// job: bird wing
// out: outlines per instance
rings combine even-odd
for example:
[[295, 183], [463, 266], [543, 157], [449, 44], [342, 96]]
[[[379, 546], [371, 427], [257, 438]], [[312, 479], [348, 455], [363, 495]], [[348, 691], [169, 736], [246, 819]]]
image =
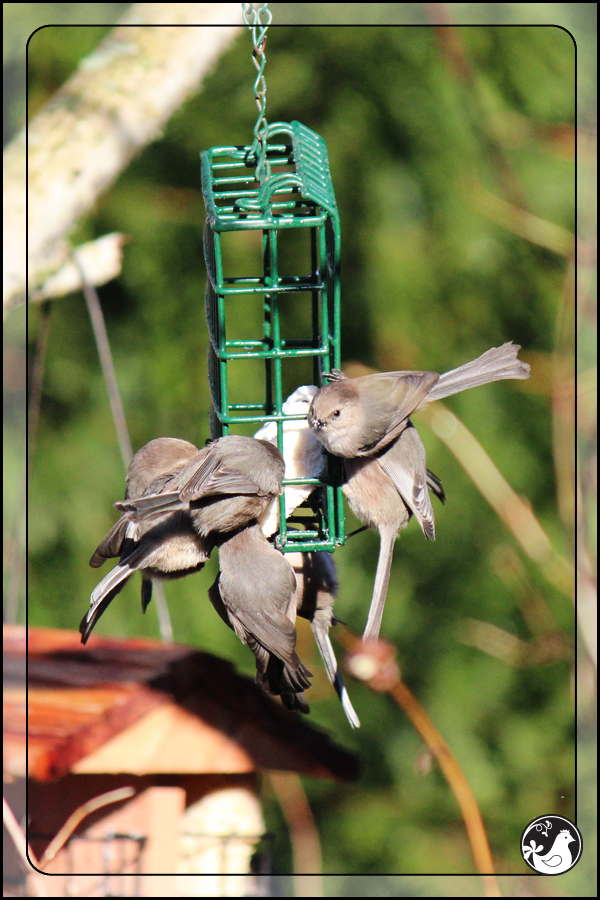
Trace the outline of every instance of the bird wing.
[[[211, 496], [229, 494], [253, 494], [262, 493], [255, 481], [237, 470], [233, 459], [229, 460], [208, 448], [202, 449], [190, 463], [177, 473], [163, 476], [152, 483], [142, 497], [136, 498], [129, 498], [113, 505], [122, 512], [133, 514], [134, 519], [156, 516], [168, 511], [188, 509], [190, 502]], [[171, 488], [165, 491], [157, 488]]]
[[255, 646], [257, 640], [267, 651], [272, 651], [283, 657], [289, 657], [294, 651], [296, 637], [295, 628], [288, 618], [276, 609], [270, 610], [271, 616], [266, 616], [262, 610], [245, 608], [229, 600], [226, 589], [220, 574], [207, 593], [209, 598], [220, 617], [235, 631], [239, 638], [257, 654]]
[[238, 607], [233, 610], [228, 606], [229, 615], [234, 617], [243, 625], [247, 632], [255, 638], [260, 644], [286, 662], [290, 661], [295, 654], [296, 631], [294, 625], [283, 613], [276, 609], [270, 608], [267, 615], [262, 609], [253, 609]]
[[182, 501], [188, 502], [212, 495], [233, 494], [250, 494], [263, 493], [255, 480], [240, 470], [236, 465], [236, 457], [228, 458], [213, 453], [189, 467], [182, 473], [182, 482], [179, 494]]
[[444, 489], [441, 480], [431, 470], [427, 469], [427, 483], [428, 487], [438, 498], [443, 503], [445, 503], [446, 497]]
[[[265, 651], [277, 657], [284, 665], [284, 670], [281, 674], [284, 683], [290, 690], [299, 691], [309, 687], [311, 674], [301, 661], [295, 652], [296, 632], [294, 625], [280, 609], [270, 602], [268, 597], [264, 598], [260, 606], [241, 605], [228, 598], [225, 584], [221, 578], [219, 585], [221, 600], [231, 626], [239, 637], [252, 651], [256, 658], [259, 671], [264, 675], [268, 661]], [[217, 611], [223, 616], [218, 604], [211, 598]]]
[[366, 455], [373, 455], [393, 442], [406, 427], [408, 417], [412, 414], [437, 382], [440, 376], [434, 372], [421, 372], [400, 371], [380, 374], [365, 377], [379, 380], [372, 385], [376, 388], [375, 394], [381, 398], [378, 404], [376, 397], [370, 396], [370, 391], [365, 394], [371, 420], [376, 422], [379, 415], [377, 408], [382, 403], [385, 407], [384, 416], [388, 423], [385, 435], [375, 445], [370, 447]]
[[176, 471], [162, 473], [147, 486], [139, 496], [130, 496], [129, 492], [124, 501], [117, 502], [113, 505], [128, 518], [137, 521], [147, 518], [153, 518], [167, 512], [183, 510], [188, 508], [188, 501], [182, 501], [180, 494], [182, 484], [186, 484], [189, 471], [194, 472], [207, 457], [210, 448], [204, 448], [196, 453], [191, 463], [186, 466], [180, 466]]
[[127, 517], [137, 522], [145, 518], [159, 516], [167, 512], [183, 510], [188, 508], [188, 504], [181, 501], [179, 491], [168, 491], [138, 498], [129, 499], [115, 503], [114, 507], [120, 511]]
[[234, 629], [231, 618], [222, 598], [220, 588], [220, 572], [215, 581], [208, 590], [208, 596], [213, 606], [220, 617], [230, 628]]
[[[180, 467], [178, 471], [162, 473], [149, 484], [137, 497], [142, 498], [157, 495], [164, 495], [176, 491], [179, 487], [179, 481], [183, 467]], [[128, 494], [126, 499], [139, 499]]]
[[106, 559], [118, 557], [122, 554], [125, 548], [124, 543], [127, 537], [127, 529], [130, 524], [127, 518], [122, 516], [110, 530], [95, 550], [89, 562], [90, 567], [100, 567]]
[[378, 462], [382, 469], [390, 478], [410, 510], [414, 513], [426, 537], [431, 540], [435, 540], [434, 513], [428, 491], [424, 448], [415, 428], [409, 422], [409, 426], [404, 430], [393, 444], [377, 457]]
[[559, 867], [563, 862], [562, 855], [554, 853], [550, 858], [544, 857], [538, 857], [539, 861], [545, 865], [551, 868]]

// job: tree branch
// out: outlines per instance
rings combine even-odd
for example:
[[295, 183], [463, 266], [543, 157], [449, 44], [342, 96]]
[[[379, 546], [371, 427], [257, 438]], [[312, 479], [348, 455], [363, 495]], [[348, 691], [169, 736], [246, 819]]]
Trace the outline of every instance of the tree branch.
[[25, 300], [25, 233], [28, 224], [29, 290], [36, 290], [70, 260], [72, 249], [67, 241], [70, 233], [131, 160], [147, 144], [154, 139], [175, 110], [198, 89], [201, 80], [238, 32], [241, 15], [238, 4], [224, 3], [135, 4], [116, 27], [29, 124], [27, 164], [29, 219], [26, 223], [25, 175], [26, 157], [26, 136], [23, 132], [12, 141], [4, 153], [4, 275], [3, 299], [5, 312]]

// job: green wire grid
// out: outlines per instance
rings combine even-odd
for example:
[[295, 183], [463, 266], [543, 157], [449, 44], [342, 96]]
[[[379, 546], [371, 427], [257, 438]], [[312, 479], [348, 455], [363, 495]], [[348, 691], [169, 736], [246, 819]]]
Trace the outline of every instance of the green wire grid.
[[[277, 122], [268, 127], [266, 161], [258, 182], [250, 147], [215, 147], [201, 154], [203, 194], [208, 215], [204, 232], [204, 251], [207, 269], [206, 310], [210, 341], [208, 355], [209, 382], [212, 396], [211, 434], [214, 439], [230, 432], [231, 427], [276, 421], [278, 447], [283, 453], [283, 421], [304, 418], [283, 414], [282, 366], [285, 360], [303, 357], [312, 359], [313, 383], [322, 384], [322, 374], [340, 366], [340, 225], [324, 139], [296, 120], [290, 124]], [[275, 543], [284, 551], [332, 550], [345, 542], [341, 461], [328, 456], [326, 475], [321, 479], [284, 479], [284, 493], [280, 498], [280, 526]], [[222, 233], [255, 230], [262, 232], [262, 276], [234, 276], [224, 271]], [[227, 340], [227, 315], [228, 297], [262, 297], [263, 309], [262, 339]], [[279, 271], [279, 237], [284, 229], [310, 229], [310, 273], [306, 275], [282, 275]], [[235, 403], [228, 384], [229, 367], [241, 360], [264, 360], [264, 396], [253, 403]], [[282, 338], [279, 303], [294, 293], [293, 301], [310, 303], [312, 330], [310, 338]], [[308, 502], [313, 516], [292, 515], [290, 523], [305, 526], [299, 531], [285, 522], [285, 486], [308, 483], [317, 487]], [[279, 144], [282, 135], [288, 142]]]

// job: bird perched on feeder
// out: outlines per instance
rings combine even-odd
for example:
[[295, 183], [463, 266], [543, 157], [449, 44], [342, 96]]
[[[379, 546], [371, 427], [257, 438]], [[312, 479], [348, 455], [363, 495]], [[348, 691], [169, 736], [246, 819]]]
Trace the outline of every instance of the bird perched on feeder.
[[[341, 701], [345, 713], [352, 727], [359, 727], [360, 723], [351, 702], [339, 671], [329, 636], [329, 630], [334, 621], [333, 606], [338, 587], [337, 575], [332, 555], [326, 552], [293, 552], [285, 555], [295, 571], [297, 586], [288, 610], [288, 616], [293, 623], [298, 615], [309, 620], [328, 675]], [[325, 450], [309, 428], [306, 418], [312, 400], [319, 389], [314, 385], [303, 385], [296, 389], [281, 406], [284, 415], [303, 415], [304, 419], [283, 421], [283, 455], [285, 463], [285, 477], [289, 479], [318, 478], [324, 473], [326, 466]], [[285, 490], [285, 519], [314, 491], [314, 485], [288, 485]], [[276, 531], [279, 523], [279, 502], [276, 498], [258, 519], [264, 534], [268, 537]], [[277, 424], [269, 421], [255, 433], [255, 437], [277, 445]]]
[[228, 532], [258, 517], [281, 492], [285, 465], [279, 450], [269, 442], [239, 435], [226, 435], [195, 452], [186, 465], [165, 481], [150, 486], [141, 497], [127, 499], [114, 505], [132, 521], [139, 522], [168, 511], [185, 511], [190, 513], [196, 531], [203, 536], [213, 532]]
[[86, 642], [97, 620], [136, 570], [142, 571], [142, 607], [144, 611], [151, 599], [152, 580], [177, 578], [202, 569], [214, 545], [213, 533], [228, 532], [253, 520], [280, 493], [284, 469], [283, 459], [277, 448], [266, 442], [247, 437], [228, 435], [199, 450], [192, 443], [172, 438], [161, 438], [151, 441], [135, 454], [128, 469], [125, 501], [114, 504], [123, 514], [105, 537], [90, 560], [91, 567], [99, 567], [107, 558], [120, 557], [120, 562], [97, 586], [91, 594], [89, 609], [80, 626], [82, 642]]
[[343, 489], [352, 510], [363, 523], [378, 530], [380, 534], [380, 550], [372, 599], [363, 639], [378, 639], [389, 579], [394, 544], [399, 532], [414, 514], [426, 537], [433, 540], [435, 536], [434, 519], [428, 487], [435, 489], [431, 474], [427, 471], [424, 447], [409, 417], [432, 402], [469, 388], [504, 379], [523, 379], [529, 377], [530, 367], [516, 357], [520, 347], [509, 342], [497, 348], [492, 348], [476, 359], [444, 374], [405, 371], [374, 374], [351, 379], [338, 370], [328, 376], [330, 383], [320, 389], [312, 400], [307, 423], [317, 438], [330, 453], [344, 458], [346, 480]]
[[[89, 610], [80, 625], [82, 643], [86, 643], [93, 628], [104, 611], [134, 572], [138, 570], [142, 573], [142, 610], [146, 610], [152, 595], [152, 580], [177, 578], [200, 570], [209, 558], [213, 543], [210, 539], [197, 533], [188, 512], [178, 511], [155, 516], [139, 523], [131, 522], [124, 514], [103, 539], [90, 559], [90, 566], [98, 568], [109, 558], [120, 557], [120, 562], [96, 587], [91, 595]], [[126, 475], [126, 499], [140, 497], [149, 489], [155, 492], [160, 484], [168, 485], [199, 451], [194, 445], [186, 441], [172, 438], [159, 438], [148, 443], [137, 452], [132, 459]]]
[[[289, 420], [283, 422], [283, 455], [285, 463], [285, 479], [318, 478], [325, 472], [326, 458], [324, 448], [308, 427], [306, 419], [312, 399], [319, 389], [314, 385], [303, 385], [295, 390], [282, 405], [282, 412], [286, 415], [303, 415], [303, 420]], [[314, 485], [288, 485], [285, 490], [285, 514], [287, 519], [291, 514], [314, 490]], [[279, 522], [279, 502], [276, 498], [258, 518], [266, 537], [272, 535], [277, 529]], [[266, 422], [253, 436], [277, 445], [277, 422]]]
[[309, 707], [302, 692], [310, 686], [310, 672], [295, 653], [296, 638], [295, 615], [287, 615], [296, 591], [296, 579], [292, 567], [284, 555], [269, 543], [257, 522], [253, 522], [232, 532], [217, 537], [220, 572], [208, 593], [213, 606], [224, 621], [252, 651], [256, 659], [256, 682], [271, 694], [281, 696], [282, 702], [289, 708], [308, 713]]
[[293, 568], [296, 577], [297, 587], [288, 610], [288, 615], [294, 622], [296, 614], [310, 621], [311, 627], [328, 676], [338, 695], [347, 718], [352, 727], [360, 728], [360, 722], [351, 702], [340, 673], [329, 636], [329, 630], [335, 621], [333, 607], [338, 588], [338, 580], [334, 561], [332, 555], [324, 550], [310, 552], [293, 552], [286, 555]]

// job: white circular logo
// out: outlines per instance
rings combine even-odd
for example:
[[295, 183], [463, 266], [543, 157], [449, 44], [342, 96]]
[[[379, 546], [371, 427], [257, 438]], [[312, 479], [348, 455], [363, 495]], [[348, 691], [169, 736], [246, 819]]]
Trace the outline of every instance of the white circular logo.
[[567, 818], [555, 815], [549, 815], [536, 818], [525, 828], [521, 838], [521, 853], [526, 863], [535, 871], [541, 874], [554, 875], [565, 873], [575, 866], [581, 856], [582, 848], [582, 837], [576, 826]]

